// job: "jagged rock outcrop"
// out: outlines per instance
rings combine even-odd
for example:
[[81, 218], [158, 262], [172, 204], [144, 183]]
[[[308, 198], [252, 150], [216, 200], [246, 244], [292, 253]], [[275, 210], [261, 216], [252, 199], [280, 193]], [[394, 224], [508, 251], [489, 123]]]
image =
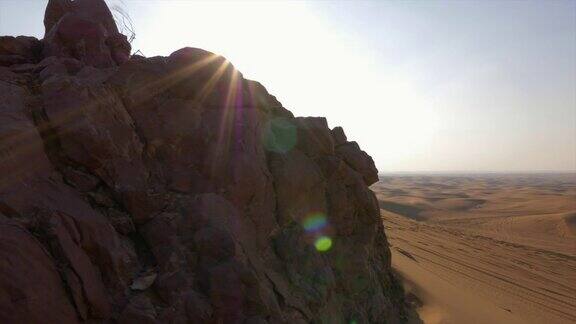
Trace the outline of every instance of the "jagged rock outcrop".
[[119, 32], [103, 0], [49, 1], [45, 19], [46, 35], [42, 41], [27, 37], [0, 37], [0, 291], [0, 323], [74, 323], [78, 322], [161, 323], [395, 323], [403, 320], [402, 290], [391, 274], [389, 250], [374, 194], [366, 187], [379, 179], [372, 159], [354, 142], [348, 142], [341, 127], [330, 130], [324, 118], [295, 118], [261, 84], [245, 79], [226, 59], [201, 49], [183, 48], [166, 57], [129, 57], [130, 46]]
[[42, 53], [44, 57], [54, 56], [65, 57], [73, 57], [86, 64], [102, 68], [124, 63], [129, 59], [131, 47], [125, 35], [120, 34], [110, 11], [104, 1], [80, 0], [73, 1], [67, 0], [50, 0], [47, 7], [44, 20], [45, 34]]

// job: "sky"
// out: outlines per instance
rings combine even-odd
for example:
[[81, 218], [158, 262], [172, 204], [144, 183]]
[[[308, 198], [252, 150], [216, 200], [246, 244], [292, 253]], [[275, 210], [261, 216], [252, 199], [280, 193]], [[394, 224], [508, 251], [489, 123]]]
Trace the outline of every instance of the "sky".
[[[543, 0], [473, 1], [260, 1], [246, 2], [234, 1], [108, 0], [109, 5], [122, 7], [133, 20], [136, 36], [132, 47], [147, 56], [166, 55], [185, 46], [198, 47], [223, 55], [247, 78], [259, 81], [297, 116], [326, 116], [330, 127], [343, 126], [349, 139], [356, 141], [373, 157], [380, 172], [483, 172], [576, 171], [576, 1]], [[0, 35], [30, 35], [41, 38], [44, 34], [42, 19], [47, 0], [0, 0]]]

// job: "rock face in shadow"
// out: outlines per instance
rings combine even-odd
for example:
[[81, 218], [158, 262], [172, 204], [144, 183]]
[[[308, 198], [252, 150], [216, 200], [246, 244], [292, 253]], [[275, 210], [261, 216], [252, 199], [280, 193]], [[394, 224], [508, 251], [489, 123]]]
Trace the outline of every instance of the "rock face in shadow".
[[109, 9], [103, 0], [50, 0], [46, 9], [44, 21], [45, 29], [45, 34], [42, 53], [44, 57], [53, 56], [65, 57], [70, 55], [86, 64], [98, 67], [108, 67], [123, 63], [129, 59], [131, 47], [125, 35], [120, 34]]
[[46, 35], [42, 41], [26, 37], [0, 37], [0, 278], [0, 322], [52, 323], [99, 322], [135, 323], [398, 323], [403, 319], [402, 291], [391, 273], [389, 248], [381, 222], [376, 198], [367, 186], [377, 181], [377, 171], [371, 158], [354, 142], [348, 142], [342, 128], [329, 129], [325, 118], [295, 117], [258, 83], [245, 79], [225, 58], [197, 48], [183, 48], [166, 57], [129, 57], [130, 46], [119, 32], [103, 0], [50, 1], [45, 16]]

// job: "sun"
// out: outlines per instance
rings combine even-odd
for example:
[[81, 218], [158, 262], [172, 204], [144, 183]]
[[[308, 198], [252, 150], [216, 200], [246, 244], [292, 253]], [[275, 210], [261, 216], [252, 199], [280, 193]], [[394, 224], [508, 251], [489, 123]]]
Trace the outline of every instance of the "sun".
[[[384, 64], [378, 60], [381, 55], [362, 36], [336, 28], [322, 12], [309, 3], [297, 1], [251, 2], [225, 2], [167, 1], [165, 6], [156, 6], [155, 20], [148, 22], [138, 34], [146, 38], [138, 38], [133, 49], [141, 49], [147, 55], [169, 55], [169, 51], [188, 46], [203, 48], [226, 57], [245, 78], [258, 80], [289, 109], [297, 116], [326, 116], [330, 127], [343, 126], [350, 140], [358, 141], [366, 151], [372, 152], [377, 161], [401, 162], [418, 152], [426, 151], [439, 127], [439, 116], [430, 104], [433, 100], [423, 95], [424, 91], [413, 79], [414, 75], [401, 74], [394, 64]], [[163, 49], [168, 52], [154, 52]]]

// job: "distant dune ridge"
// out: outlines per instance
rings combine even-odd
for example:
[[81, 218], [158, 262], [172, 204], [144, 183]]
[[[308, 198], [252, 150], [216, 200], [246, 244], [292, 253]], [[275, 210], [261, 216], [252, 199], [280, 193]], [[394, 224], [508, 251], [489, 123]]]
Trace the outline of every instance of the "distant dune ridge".
[[5, 323], [332, 323], [399, 323], [405, 318], [402, 288], [392, 274], [390, 251], [379, 215], [378, 202], [368, 187], [379, 179], [373, 160], [354, 142], [349, 142], [341, 128], [329, 129], [324, 118], [292, 116], [259, 82], [246, 80], [225, 58], [197, 48], [183, 48], [166, 57], [130, 56], [130, 42], [120, 33], [104, 0], [49, 0], [44, 21], [46, 31], [43, 41], [30, 37], [0, 37], [0, 322]]
[[394, 269], [402, 275], [411, 303], [418, 307], [422, 320], [427, 323], [575, 323], [576, 316], [576, 174], [562, 174], [520, 175], [492, 174], [488, 175], [448, 176], [384, 176], [371, 188], [376, 192], [392, 249]]

